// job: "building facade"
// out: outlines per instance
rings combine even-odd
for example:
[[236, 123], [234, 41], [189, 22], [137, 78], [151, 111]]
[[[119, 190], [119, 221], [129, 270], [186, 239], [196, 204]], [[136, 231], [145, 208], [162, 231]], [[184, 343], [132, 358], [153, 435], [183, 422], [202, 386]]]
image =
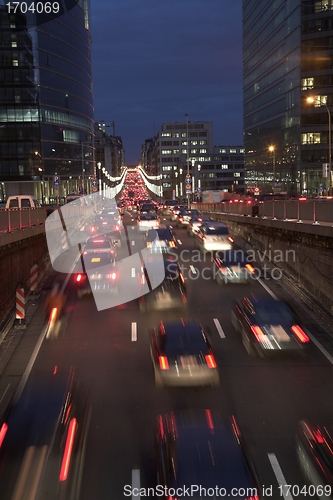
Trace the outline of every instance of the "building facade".
[[8, 12], [8, 6], [1, 6], [0, 53], [1, 60], [0, 81], [0, 152], [1, 156], [0, 171], [0, 182], [7, 195], [34, 190], [35, 195], [42, 201], [47, 202], [54, 195], [53, 182], [54, 176], [60, 177], [60, 196], [78, 187], [84, 180], [88, 183], [89, 176], [93, 176], [93, 139], [94, 129], [91, 54], [91, 38], [89, 28], [89, 0], [80, 0], [73, 3], [72, 8], [58, 16], [46, 16], [42, 19], [31, 13], [24, 15]]
[[[262, 192], [274, 192], [283, 191], [290, 195], [299, 193], [312, 194], [329, 188], [329, 180], [322, 177], [324, 162], [329, 162], [329, 114], [332, 108], [333, 84], [332, 78], [333, 60], [332, 30], [333, 0], [276, 0], [272, 1], [262, 0], [255, 1], [243, 0], [243, 67], [244, 135], [245, 157], [245, 184], [258, 186]], [[313, 95], [315, 105], [310, 106], [306, 99]]]

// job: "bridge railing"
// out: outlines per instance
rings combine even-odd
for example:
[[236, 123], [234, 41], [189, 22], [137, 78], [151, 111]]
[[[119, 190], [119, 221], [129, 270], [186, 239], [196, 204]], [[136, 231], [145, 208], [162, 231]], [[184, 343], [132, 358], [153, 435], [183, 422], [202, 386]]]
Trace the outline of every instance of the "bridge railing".
[[28, 208], [23, 208], [21, 209], [6, 209], [0, 210], [0, 232], [9, 232], [15, 230], [22, 229], [38, 225], [44, 223], [47, 217], [47, 212], [45, 208], [36, 208], [32, 209]]
[[308, 200], [310, 201], [274, 200], [255, 204], [251, 203], [238, 201], [215, 203], [195, 203], [191, 205], [199, 210], [210, 212], [214, 212], [233, 215], [240, 215], [275, 219], [282, 220], [289, 220], [298, 222], [327, 223], [333, 223], [333, 200], [319, 201]]

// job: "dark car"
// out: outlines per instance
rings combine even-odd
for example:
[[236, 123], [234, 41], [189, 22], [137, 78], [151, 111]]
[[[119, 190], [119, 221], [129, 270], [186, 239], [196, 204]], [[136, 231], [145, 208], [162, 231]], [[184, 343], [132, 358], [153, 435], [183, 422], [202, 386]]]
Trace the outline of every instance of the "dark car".
[[232, 322], [235, 328], [241, 335], [244, 346], [250, 355], [257, 353], [262, 357], [275, 353], [303, 353], [303, 349], [310, 340], [299, 324], [299, 321], [296, 315], [286, 303], [272, 298], [257, 298], [253, 295], [251, 298], [247, 297], [237, 301], [233, 307], [232, 312]]
[[194, 236], [198, 231], [202, 224], [209, 222], [213, 222], [213, 219], [211, 217], [204, 215], [197, 215], [199, 216], [194, 216], [191, 218], [187, 227], [188, 228], [188, 232], [190, 236]]
[[140, 206], [139, 211], [141, 213], [157, 213], [157, 207], [155, 204], [151, 203], [145, 203]]
[[146, 244], [147, 248], [150, 248], [152, 253], [167, 253], [173, 249], [177, 246], [175, 237], [170, 229], [166, 227], [161, 227], [154, 230], [149, 230], [146, 237]]
[[171, 212], [174, 206], [178, 205], [178, 202], [175, 200], [165, 200], [163, 204], [160, 209], [160, 210], [163, 215], [170, 215]]
[[333, 500], [333, 426], [331, 421], [327, 424], [317, 425], [304, 420], [299, 422], [296, 438], [296, 451], [300, 467], [308, 486], [307, 489], [310, 497], [315, 498]]
[[[161, 491], [168, 493], [174, 491], [178, 492], [176, 499], [190, 498], [196, 500], [207, 498], [232, 498], [238, 500], [260, 500], [257, 475], [243, 438], [239, 430], [234, 415], [230, 418], [222, 418], [218, 413], [208, 409], [200, 410], [183, 410], [157, 416], [156, 448], [158, 484], [161, 485]], [[176, 497], [165, 495], [164, 500]]]
[[178, 216], [182, 209], [188, 209], [188, 206], [186, 205], [177, 205], [173, 207], [170, 214], [170, 220], [175, 221], [177, 221]]
[[192, 217], [195, 217], [200, 215], [198, 210], [194, 209], [181, 209], [181, 210], [178, 215], [177, 220], [177, 226], [179, 227], [183, 227], [188, 225]]
[[82, 260], [82, 267], [83, 271], [76, 274], [75, 276], [75, 280], [77, 292], [77, 297], [80, 298], [85, 295], [97, 292], [97, 293], [118, 294], [119, 290], [119, 274], [115, 266], [115, 262], [111, 261], [108, 254], [109, 253], [101, 252], [99, 253], [91, 253], [84, 256]]
[[96, 214], [94, 225], [93, 223], [91, 233], [94, 234], [98, 234], [113, 233], [119, 238], [121, 233], [122, 227], [122, 223], [118, 208], [106, 210], [97, 215]]
[[219, 373], [215, 357], [210, 343], [201, 326], [198, 322], [194, 321], [180, 319], [172, 322], [161, 323], [159, 327], [154, 329], [151, 336], [151, 354], [155, 376], [155, 382], [157, 387], [170, 386], [219, 386]]
[[139, 278], [139, 284], [143, 288], [148, 281], [152, 289], [150, 292], [140, 297], [139, 302], [140, 311], [144, 312], [152, 310], [181, 309], [187, 308], [186, 289], [185, 280], [177, 261], [168, 258], [164, 260], [164, 273], [165, 277], [162, 283], [155, 287], [154, 279], [154, 275], [148, 276], [146, 268], [143, 264], [142, 270], [142, 274]]
[[219, 285], [230, 283], [242, 284], [246, 283], [250, 283], [255, 271], [254, 267], [249, 263], [246, 255], [243, 250], [228, 250], [230, 251], [219, 252], [215, 257], [212, 264], [213, 277]]
[[0, 482], [1, 500], [25, 500], [29, 499], [40, 500], [79, 500], [80, 490], [87, 435], [90, 421], [91, 407], [89, 391], [77, 378], [73, 369], [66, 373], [53, 369], [48, 373], [31, 374], [20, 397], [11, 402], [7, 410], [0, 421]]
[[86, 255], [98, 257], [103, 254], [109, 258], [109, 262], [114, 262], [116, 258], [117, 252], [115, 240], [109, 235], [99, 235], [101, 236], [92, 237], [87, 240], [83, 250], [83, 255], [86, 256]]

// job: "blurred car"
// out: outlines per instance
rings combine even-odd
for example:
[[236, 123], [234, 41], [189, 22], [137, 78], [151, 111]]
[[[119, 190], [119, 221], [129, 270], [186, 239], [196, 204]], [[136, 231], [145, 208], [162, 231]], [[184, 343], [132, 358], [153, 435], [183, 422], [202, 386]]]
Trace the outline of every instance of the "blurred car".
[[157, 229], [159, 226], [159, 219], [156, 213], [149, 212], [149, 213], [145, 212], [143, 213], [139, 213], [137, 221], [139, 228], [140, 231], [147, 231], [150, 229]]
[[139, 210], [140, 213], [157, 213], [157, 208], [155, 204], [151, 203], [143, 203], [145, 204], [141, 204]]
[[303, 349], [310, 340], [299, 324], [299, 321], [295, 314], [285, 302], [270, 298], [257, 298], [254, 296], [250, 298], [246, 297], [237, 301], [233, 307], [232, 312], [232, 323], [236, 330], [241, 334], [243, 344], [249, 354], [253, 355], [257, 352], [262, 357], [275, 353], [303, 353]]
[[119, 213], [118, 209], [114, 210], [103, 211], [99, 214], [95, 216], [95, 220], [91, 228], [91, 234], [97, 234], [114, 233], [119, 239], [120, 237], [122, 228], [122, 224], [121, 217]]
[[231, 250], [222, 252], [218, 252], [213, 261], [212, 265], [213, 277], [219, 285], [230, 283], [238, 283], [242, 284], [250, 282], [255, 271], [253, 267], [248, 261], [247, 257], [243, 250]]
[[333, 426], [331, 422], [326, 425], [316, 425], [304, 420], [299, 422], [296, 437], [296, 451], [299, 465], [308, 486], [307, 490], [309, 494], [313, 498], [333, 500]]
[[91, 412], [90, 396], [87, 387], [78, 380], [73, 369], [66, 373], [52, 368], [51, 373], [31, 374], [18, 400], [13, 400], [0, 421], [0, 470], [1, 500], [45, 500], [75, 500], [79, 499], [86, 444]]
[[139, 303], [140, 311], [144, 312], [152, 310], [179, 309], [183, 309], [187, 307], [186, 290], [186, 285], [184, 277], [177, 261], [169, 258], [164, 260], [164, 275], [165, 277], [162, 283], [155, 287], [154, 279], [154, 275], [148, 276], [145, 266], [142, 267], [142, 273], [139, 279], [139, 286], [149, 282], [152, 289], [149, 293], [140, 296]]
[[101, 236], [92, 237], [87, 240], [83, 250], [83, 256], [90, 255], [97, 257], [103, 254], [109, 258], [109, 262], [114, 262], [116, 258], [117, 252], [116, 246], [115, 242], [110, 235], [99, 235]]
[[188, 225], [192, 217], [198, 216], [200, 215], [198, 210], [194, 209], [181, 209], [181, 210], [178, 215], [177, 220], [177, 226], [180, 228]]
[[169, 215], [171, 214], [171, 210], [179, 203], [175, 200], [165, 200], [160, 210], [163, 215]]
[[154, 329], [151, 336], [151, 355], [155, 376], [155, 382], [157, 387], [170, 386], [219, 386], [219, 373], [215, 357], [211, 345], [200, 324], [195, 321], [179, 319], [179, 320], [165, 323], [161, 322], [159, 328]]
[[[240, 500], [259, 500], [259, 481], [244, 439], [239, 430], [235, 417], [223, 418], [218, 413], [208, 409], [179, 410], [157, 417], [156, 443], [157, 468], [158, 484], [162, 486], [164, 492], [181, 491], [189, 491], [188, 495], [177, 495], [176, 499], [172, 496], [165, 496], [164, 499], [175, 500], [188, 497], [197, 500], [209, 497], [216, 499], [222, 497]], [[217, 488], [217, 494], [212, 493]]]
[[204, 215], [200, 215], [196, 216], [192, 216], [187, 227], [188, 228], [188, 232], [190, 236], [194, 236], [196, 234], [203, 223], [209, 223], [214, 221], [211, 217]]
[[150, 248], [152, 253], [168, 253], [172, 249], [176, 248], [177, 245], [176, 240], [171, 230], [165, 226], [161, 226], [157, 229], [153, 229], [148, 231], [147, 235], [145, 240], [147, 248]]
[[83, 270], [75, 275], [75, 281], [77, 293], [77, 297], [80, 298], [84, 295], [90, 294], [94, 292], [113, 294], [118, 294], [119, 290], [119, 273], [118, 273], [114, 262], [110, 262], [109, 254], [105, 252], [106, 253], [90, 254], [84, 257], [82, 266]]
[[186, 209], [188, 208], [187, 205], [177, 205], [173, 207], [170, 214], [170, 220], [175, 221], [177, 220], [179, 214], [182, 209]]
[[196, 243], [200, 250], [207, 252], [230, 250], [232, 249], [233, 239], [230, 235], [228, 226], [226, 224], [218, 222], [209, 222], [201, 225], [201, 226], [195, 235]]

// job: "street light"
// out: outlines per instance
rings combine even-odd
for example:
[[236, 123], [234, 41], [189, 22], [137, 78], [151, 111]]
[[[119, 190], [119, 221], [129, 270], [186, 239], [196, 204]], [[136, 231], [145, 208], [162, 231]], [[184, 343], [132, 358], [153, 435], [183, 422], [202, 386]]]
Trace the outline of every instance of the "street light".
[[275, 147], [273, 146], [269, 146], [268, 150], [273, 153], [273, 189], [274, 191], [275, 183]]
[[329, 139], [328, 143], [329, 171], [329, 194], [330, 194], [332, 186], [332, 146], [331, 133], [332, 135], [331, 128], [331, 113], [328, 107], [326, 102], [322, 101], [318, 95], [316, 98], [312, 97], [308, 97], [306, 102], [314, 104], [317, 100], [318, 101], [320, 106], [323, 105], [325, 106], [328, 114], [328, 129]]

